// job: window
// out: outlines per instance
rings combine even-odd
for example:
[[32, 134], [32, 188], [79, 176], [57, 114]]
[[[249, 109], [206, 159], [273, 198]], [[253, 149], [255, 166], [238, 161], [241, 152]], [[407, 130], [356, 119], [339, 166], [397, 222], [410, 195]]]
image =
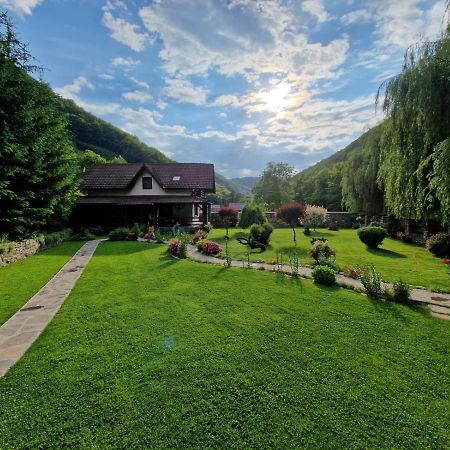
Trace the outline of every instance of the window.
[[173, 181], [180, 181], [180, 176], [173, 176]]
[[143, 177], [142, 180], [142, 188], [145, 189], [152, 189], [152, 177]]
[[194, 204], [194, 216], [198, 216], [199, 214], [199, 208], [198, 204]]

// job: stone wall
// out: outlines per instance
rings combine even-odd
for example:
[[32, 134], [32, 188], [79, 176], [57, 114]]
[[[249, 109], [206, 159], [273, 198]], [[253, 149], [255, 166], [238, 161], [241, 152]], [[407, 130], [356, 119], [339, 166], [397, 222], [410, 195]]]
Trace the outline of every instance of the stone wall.
[[29, 239], [19, 242], [10, 242], [0, 245], [0, 267], [5, 266], [11, 263], [21, 260], [38, 252], [40, 248], [40, 242], [36, 239]]
[[327, 212], [326, 221], [328, 226], [334, 226], [342, 228], [351, 228], [353, 223], [356, 221], [357, 213], [338, 211], [340, 212]]

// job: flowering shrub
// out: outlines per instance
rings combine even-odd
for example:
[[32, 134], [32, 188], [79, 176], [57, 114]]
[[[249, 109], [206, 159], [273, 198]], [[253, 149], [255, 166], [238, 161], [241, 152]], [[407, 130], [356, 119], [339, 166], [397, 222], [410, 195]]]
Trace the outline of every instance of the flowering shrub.
[[354, 279], [358, 279], [358, 272], [356, 268], [352, 267], [346, 267], [344, 270], [344, 275], [348, 277], [350, 277]]
[[204, 241], [202, 245], [202, 253], [203, 253], [207, 255], [215, 255], [221, 252], [223, 250], [222, 249], [218, 243], [213, 241]]
[[186, 256], [186, 244], [179, 239], [178, 238], [174, 238], [169, 241], [168, 246], [168, 252], [173, 256], [181, 258], [185, 258]]
[[446, 266], [448, 270], [449, 276], [450, 274], [450, 259], [446, 258], [442, 260], [444, 261], [443, 262]]
[[192, 239], [192, 243], [194, 243], [194, 244], [206, 238], [208, 234], [205, 230], [200, 229], [196, 231]]
[[444, 232], [433, 235], [429, 238], [426, 243], [427, 249], [434, 255], [438, 257], [446, 258], [450, 257], [450, 233], [442, 233]]
[[306, 205], [305, 214], [304, 213], [303, 223], [309, 227], [313, 227], [315, 232], [317, 226], [321, 226], [326, 222], [327, 209], [319, 206], [311, 205]]
[[334, 258], [336, 254], [336, 250], [332, 248], [327, 241], [315, 240], [313, 247], [309, 253], [313, 257], [317, 264], [322, 265], [330, 265], [328, 264], [321, 264], [321, 261], [326, 260], [333, 260], [334, 263]]
[[149, 232], [145, 234], [144, 237], [145, 240], [154, 240], [155, 238], [155, 233], [153, 232]]

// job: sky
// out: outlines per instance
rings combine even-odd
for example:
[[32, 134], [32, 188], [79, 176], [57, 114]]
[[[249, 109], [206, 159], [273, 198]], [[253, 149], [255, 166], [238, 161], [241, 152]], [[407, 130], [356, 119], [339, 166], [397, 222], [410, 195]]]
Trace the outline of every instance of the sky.
[[259, 174], [269, 161], [287, 162], [297, 170], [301, 170], [341, 149], [382, 119], [382, 110], [375, 108], [375, 95], [381, 83], [400, 72], [405, 49], [421, 40], [436, 38], [442, 30], [445, 1], [397, 0], [153, 0], [0, 0], [0, 8], [9, 10], [22, 40], [28, 42], [30, 51], [44, 69], [43, 78], [59, 95], [71, 99], [90, 112], [137, 136], [144, 142], [180, 162], [213, 162], [220, 173], [229, 177], [254, 176]]

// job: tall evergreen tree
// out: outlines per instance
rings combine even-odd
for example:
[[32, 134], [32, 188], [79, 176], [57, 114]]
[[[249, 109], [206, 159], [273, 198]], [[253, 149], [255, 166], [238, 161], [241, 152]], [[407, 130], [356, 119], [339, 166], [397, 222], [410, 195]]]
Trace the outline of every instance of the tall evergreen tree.
[[60, 226], [70, 212], [75, 196], [76, 188], [76, 169], [75, 152], [67, 129], [65, 120], [57, 110], [57, 98], [48, 86], [32, 78], [29, 74], [37, 69], [26, 47], [16, 36], [9, 18], [5, 13], [0, 13], [0, 233], [4, 233], [13, 238], [21, 238], [34, 231], [51, 229]]

